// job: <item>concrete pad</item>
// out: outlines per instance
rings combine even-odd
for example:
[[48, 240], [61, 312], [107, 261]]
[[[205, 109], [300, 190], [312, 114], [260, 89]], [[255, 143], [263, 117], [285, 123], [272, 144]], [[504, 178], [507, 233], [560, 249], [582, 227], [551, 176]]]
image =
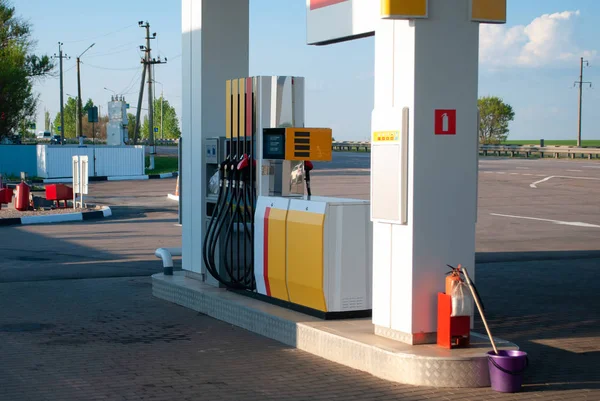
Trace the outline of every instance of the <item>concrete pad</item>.
[[[380, 378], [404, 384], [437, 387], [456, 387], [465, 388], [486, 387], [490, 385], [486, 353], [491, 349], [490, 341], [481, 335], [472, 332], [470, 348], [449, 350], [433, 345], [411, 346], [375, 335], [371, 318], [334, 321], [325, 321], [225, 290], [209, 286], [196, 279], [187, 277], [184, 272], [176, 272], [174, 276], [152, 275], [153, 295], [157, 297], [183, 306], [329, 360], [373, 375]], [[518, 349], [517, 345], [495, 338], [498, 349]]]

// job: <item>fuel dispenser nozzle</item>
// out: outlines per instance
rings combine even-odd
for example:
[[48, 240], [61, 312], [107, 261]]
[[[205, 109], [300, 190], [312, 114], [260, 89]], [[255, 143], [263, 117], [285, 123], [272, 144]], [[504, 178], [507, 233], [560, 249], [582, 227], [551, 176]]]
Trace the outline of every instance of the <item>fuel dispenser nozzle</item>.
[[312, 162], [308, 160], [307, 159], [304, 163], [305, 177], [308, 198], [309, 197], [313, 194], [311, 194], [310, 179], [310, 171], [314, 169], [314, 166]]

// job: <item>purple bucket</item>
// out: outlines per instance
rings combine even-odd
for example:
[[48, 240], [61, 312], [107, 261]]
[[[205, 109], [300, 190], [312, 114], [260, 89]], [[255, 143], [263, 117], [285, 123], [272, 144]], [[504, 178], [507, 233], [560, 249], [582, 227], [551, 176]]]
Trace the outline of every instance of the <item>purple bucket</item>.
[[488, 352], [488, 362], [489, 372], [492, 389], [499, 392], [508, 393], [512, 393], [519, 392], [521, 388], [523, 380], [523, 373], [528, 366], [528, 357], [526, 352], [514, 350], [499, 350], [497, 355], [492, 351]]

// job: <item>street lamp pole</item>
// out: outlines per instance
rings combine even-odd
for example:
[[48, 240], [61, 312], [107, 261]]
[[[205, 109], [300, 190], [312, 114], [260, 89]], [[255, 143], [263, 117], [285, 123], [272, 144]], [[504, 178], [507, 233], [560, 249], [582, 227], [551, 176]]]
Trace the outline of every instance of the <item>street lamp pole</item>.
[[93, 43], [77, 57], [77, 78], [78, 90], [77, 113], [77, 136], [79, 137], [79, 141], [80, 145], [83, 145], [83, 137], [82, 116], [82, 107], [81, 90], [80, 67], [80, 60], [83, 55], [91, 48], [96, 44]]

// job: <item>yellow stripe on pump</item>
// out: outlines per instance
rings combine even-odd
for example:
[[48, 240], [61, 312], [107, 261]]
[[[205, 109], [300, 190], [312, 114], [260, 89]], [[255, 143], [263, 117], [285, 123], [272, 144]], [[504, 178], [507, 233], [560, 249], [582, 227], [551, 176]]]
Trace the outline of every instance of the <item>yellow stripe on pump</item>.
[[239, 94], [238, 100], [239, 116], [239, 137], [245, 137], [245, 127], [246, 123], [245, 114], [246, 106], [245, 108], [246, 90], [246, 78], [242, 78], [238, 80]]
[[239, 134], [239, 129], [238, 131], [239, 123], [239, 87], [238, 80], [232, 80], [232, 114], [233, 115], [232, 122], [232, 137], [237, 138]]
[[324, 227], [325, 217], [324, 213], [318, 213], [294, 210], [289, 209], [287, 220], [287, 283], [291, 302], [320, 311], [327, 312], [323, 285], [324, 247]]
[[268, 283], [270, 291], [270, 295], [275, 298], [289, 301], [288, 291], [286, 281], [286, 221], [288, 211], [279, 209], [271, 208], [268, 214], [268, 228], [266, 241], [268, 241], [267, 261], [268, 271]]

